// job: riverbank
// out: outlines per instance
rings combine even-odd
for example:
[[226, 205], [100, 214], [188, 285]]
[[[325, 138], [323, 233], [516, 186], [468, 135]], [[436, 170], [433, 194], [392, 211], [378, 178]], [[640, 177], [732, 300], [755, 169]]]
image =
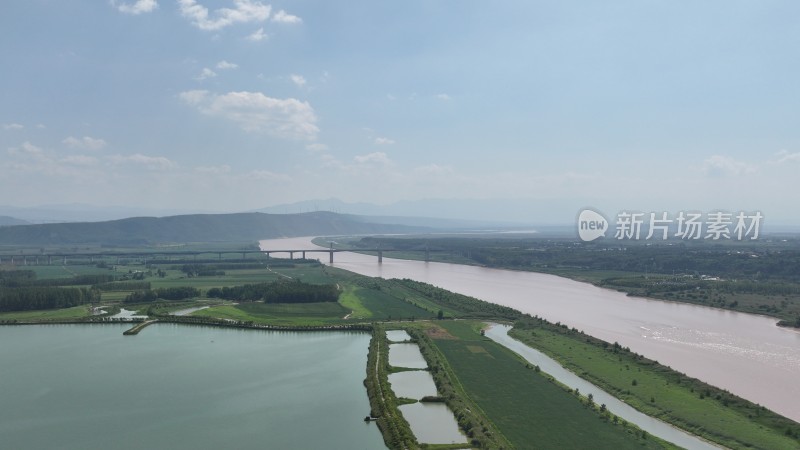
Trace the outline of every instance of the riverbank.
[[[792, 270], [785, 267], [774, 280], [766, 274], [780, 267], [796, 264], [791, 255], [798, 252], [797, 244], [787, 243], [781, 246], [774, 242], [761, 247], [754, 243], [732, 247], [693, 247], [681, 253], [678, 247], [663, 246], [656, 248], [633, 245], [623, 247], [618, 243], [585, 245], [567, 240], [532, 238], [524, 239], [504, 237], [466, 237], [405, 236], [338, 239], [335, 247], [369, 255], [375, 252], [361, 252], [359, 248], [386, 248], [384, 255], [395, 259], [438, 262], [555, 275], [644, 298], [670, 302], [685, 303], [776, 318], [777, 326], [800, 328], [800, 285], [795, 274], [794, 278], [788, 275]], [[321, 246], [319, 238], [315, 243]]]
[[482, 336], [479, 330], [484, 324], [474, 321], [442, 321], [407, 328], [419, 344], [424, 356], [432, 360], [431, 370], [435, 380], [441, 375], [447, 375], [436, 382], [445, 400], [452, 397], [468, 400], [453, 402], [452, 408], [464, 428], [477, 435], [486, 433], [493, 437], [499, 437], [493, 429], [498, 430], [502, 437], [492, 448], [529, 448], [532, 442], [542, 448], [672, 449], [677, 447], [645, 432], [634, 425], [620, 420], [601, 407], [578, 395], [523, 361], [520, 357], [504, 347]]
[[685, 375], [635, 353], [615, 343], [610, 344], [573, 329], [557, 325], [535, 318], [517, 321], [509, 335], [555, 359], [565, 367], [644, 413], [672, 424], [691, 433], [732, 449], [795, 449], [800, 447], [800, 424], [723, 390]]
[[[800, 386], [795, 381], [800, 375], [800, 334], [774, 325], [776, 319], [682, 302], [668, 302], [632, 296], [554, 275], [527, 271], [516, 271], [445, 263], [398, 260], [384, 256], [383, 264], [377, 264], [374, 256], [343, 252], [336, 255], [335, 266], [365, 275], [387, 278], [407, 278], [432, 283], [449, 290], [476, 297], [574, 327], [612, 343], [616, 341], [652, 359], [657, 360], [691, 376], [728, 390], [795, 420], [800, 420], [800, 404], [790, 400], [800, 396]], [[308, 245], [308, 239], [289, 240], [294, 245]]]

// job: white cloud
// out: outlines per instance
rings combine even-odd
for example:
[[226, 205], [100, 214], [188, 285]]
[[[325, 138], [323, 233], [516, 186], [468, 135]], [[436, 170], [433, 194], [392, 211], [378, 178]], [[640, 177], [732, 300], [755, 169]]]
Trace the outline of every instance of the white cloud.
[[204, 68], [201, 72], [195, 79], [199, 81], [203, 81], [207, 79], [213, 78], [217, 76], [217, 73], [212, 70], [208, 68]]
[[393, 140], [388, 138], [383, 137], [379, 137], [374, 140], [374, 144], [381, 145], [391, 145], [396, 143], [397, 142]]
[[180, 93], [179, 97], [186, 103], [197, 108], [201, 113], [214, 117], [220, 117], [235, 122], [244, 130], [250, 132], [262, 132], [280, 138], [311, 140], [315, 139], [319, 130], [316, 124], [317, 119], [314, 110], [308, 102], [302, 102], [294, 98], [278, 99], [269, 97], [260, 92], [230, 92], [226, 94], [218, 95], [204, 91], [197, 90]]
[[24, 128], [24, 126], [20, 124], [16, 123], [11, 123], [9, 124], [3, 124], [3, 128], [6, 130], [19, 130]]
[[177, 167], [176, 163], [163, 156], [150, 156], [137, 153], [132, 155], [116, 155], [108, 157], [108, 160], [115, 164], [130, 164], [143, 166], [152, 170], [165, 170]]
[[329, 148], [326, 144], [318, 143], [314, 143], [306, 146], [306, 149], [315, 152], [322, 152], [328, 150]]
[[195, 105], [204, 101], [208, 96], [209, 92], [205, 90], [193, 90], [191, 91], [186, 91], [179, 94], [179, 98], [185, 102], [191, 105]]
[[94, 157], [86, 155], [71, 155], [61, 159], [62, 163], [80, 166], [94, 166], [98, 164], [99, 160]]
[[226, 174], [231, 172], [231, 167], [228, 165], [222, 165], [220, 166], [199, 166], [194, 168], [195, 171], [199, 173], [218, 175], [219, 174]]
[[62, 143], [72, 148], [82, 149], [89, 150], [99, 150], [103, 148], [107, 145], [106, 141], [102, 139], [85, 136], [81, 138], [76, 138], [71, 136], [64, 139]]
[[227, 70], [236, 69], [239, 67], [238, 64], [227, 62], [229, 61], [223, 60], [216, 64], [216, 68], [222, 70]]
[[454, 172], [453, 168], [450, 166], [443, 166], [436, 164], [428, 164], [430, 165], [420, 166], [415, 168], [413, 172], [424, 175], [448, 175]]
[[253, 170], [247, 175], [251, 178], [262, 181], [281, 182], [291, 182], [292, 178], [288, 175], [284, 174], [276, 173], [266, 170]]
[[786, 150], [782, 150], [776, 154], [777, 158], [774, 162], [779, 164], [790, 163], [800, 163], [800, 152], [794, 153], [790, 153]]
[[26, 141], [19, 147], [8, 148], [8, 153], [12, 155], [24, 155], [31, 156], [38, 159], [44, 157], [44, 153], [42, 149], [34, 145], [27, 141]]
[[158, 4], [156, 0], [137, 0], [131, 4], [123, 1], [111, 0], [111, 4], [123, 13], [135, 15], [151, 12], [158, 8]]
[[756, 167], [752, 165], [736, 160], [732, 158], [720, 155], [714, 155], [704, 160], [700, 170], [700, 171], [709, 176], [715, 177], [728, 176], [736, 176], [753, 173], [756, 171]]
[[297, 16], [289, 14], [285, 10], [280, 10], [273, 16], [272, 21], [274, 22], [290, 24], [295, 24], [302, 23], [302, 19]]
[[448, 94], [442, 93], [436, 95], [436, 98], [442, 100], [446, 101], [451, 100], [451, 98]]
[[358, 164], [384, 166], [389, 165], [392, 163], [385, 152], [374, 152], [364, 155], [357, 155], [354, 159]]
[[[24, 177], [28, 174], [42, 174], [48, 176], [66, 176], [80, 179], [82, 183], [90, 173], [85, 170], [89, 167], [93, 166], [98, 162], [95, 158], [88, 156], [75, 155], [61, 159], [57, 159], [43, 149], [26, 141], [18, 147], [8, 149], [9, 155], [14, 156], [13, 160], [0, 164], [0, 173], [3, 169], [10, 170], [13, 175], [19, 177]], [[10, 174], [0, 174], [0, 178]]]
[[271, 11], [271, 5], [265, 5], [259, 1], [247, 0], [233, 0], [234, 8], [220, 8], [211, 13], [208, 8], [200, 4], [195, 0], [178, 0], [179, 7], [182, 15], [191, 21], [193, 25], [204, 31], [215, 31], [237, 23], [262, 22], [269, 18]]
[[303, 76], [295, 74], [293, 74], [289, 76], [291, 80], [296, 86], [301, 88], [305, 86], [307, 82], [305, 78]]
[[246, 39], [252, 41], [256, 42], [264, 40], [268, 38], [268, 36], [264, 31], [263, 27], [261, 28], [260, 28], [256, 31], [249, 35], [248, 35]]

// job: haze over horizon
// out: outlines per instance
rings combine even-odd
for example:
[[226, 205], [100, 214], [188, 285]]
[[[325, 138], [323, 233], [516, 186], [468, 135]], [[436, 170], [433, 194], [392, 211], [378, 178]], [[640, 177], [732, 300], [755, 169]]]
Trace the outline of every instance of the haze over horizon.
[[699, 4], [619, 1], [601, 3], [515, 2], [501, 3], [411, 1], [402, 3], [226, 0], [149, 0], [75, 1], [13, 0], [6, 3], [0, 23], [4, 73], [0, 89], [0, 205], [23, 207], [77, 203], [145, 209], [232, 212], [334, 197], [350, 203], [396, 204], [443, 199], [496, 203], [499, 210], [476, 211], [475, 215], [530, 221], [548, 212], [568, 218], [584, 205], [610, 213], [625, 209], [647, 211], [716, 210], [763, 211], [767, 223], [800, 225], [795, 193], [800, 189], [800, 137], [798, 131], [800, 29], [796, 25], [800, 4], [793, 2], [710, 1]]

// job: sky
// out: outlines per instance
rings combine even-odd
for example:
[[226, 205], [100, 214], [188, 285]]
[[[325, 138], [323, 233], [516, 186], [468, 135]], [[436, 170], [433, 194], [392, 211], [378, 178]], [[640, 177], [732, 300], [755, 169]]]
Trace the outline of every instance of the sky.
[[549, 213], [537, 204], [560, 204], [566, 212], [587, 206], [608, 210], [670, 211], [693, 210], [762, 211], [769, 222], [800, 225], [800, 25], [800, 1], [536, 1], [408, 0], [401, 2], [300, 0], [277, 2], [245, 0], [5, 0], [0, 15], [0, 204], [20, 207], [69, 203], [230, 212], [313, 199], [337, 198], [349, 202], [387, 203], [426, 199], [517, 199], [533, 220]]

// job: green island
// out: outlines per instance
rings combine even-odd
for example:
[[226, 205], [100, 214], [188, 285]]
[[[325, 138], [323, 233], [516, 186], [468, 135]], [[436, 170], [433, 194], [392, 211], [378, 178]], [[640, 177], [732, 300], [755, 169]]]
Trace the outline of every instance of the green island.
[[[94, 257], [64, 265], [1, 266], [0, 273], [0, 324], [12, 326], [25, 324], [130, 322], [145, 334], [146, 320], [191, 325], [283, 330], [354, 330], [371, 333], [364, 384], [370, 401], [369, 421], [377, 422], [388, 448], [530, 448], [531, 443], [540, 448], [677, 448], [610, 413], [604, 406], [562, 385], [503, 346], [482, 335], [487, 322], [515, 323], [512, 336], [556, 359], [570, 369], [646, 413], [725, 447], [776, 449], [800, 447], [800, 425], [731, 394], [688, 377], [615, 345], [505, 307], [409, 280], [371, 278], [323, 265], [316, 260], [271, 258], [258, 254], [184, 258], [167, 256], [154, 250], [152, 257]], [[389, 365], [386, 330], [406, 330], [421, 350], [439, 394], [421, 401], [444, 402], [453, 413], [466, 442], [462, 444], [420, 444], [397, 406], [417, 401], [394, 396], [387, 375], [402, 369]], [[124, 309], [140, 316], [135, 318], [112, 317]]]

